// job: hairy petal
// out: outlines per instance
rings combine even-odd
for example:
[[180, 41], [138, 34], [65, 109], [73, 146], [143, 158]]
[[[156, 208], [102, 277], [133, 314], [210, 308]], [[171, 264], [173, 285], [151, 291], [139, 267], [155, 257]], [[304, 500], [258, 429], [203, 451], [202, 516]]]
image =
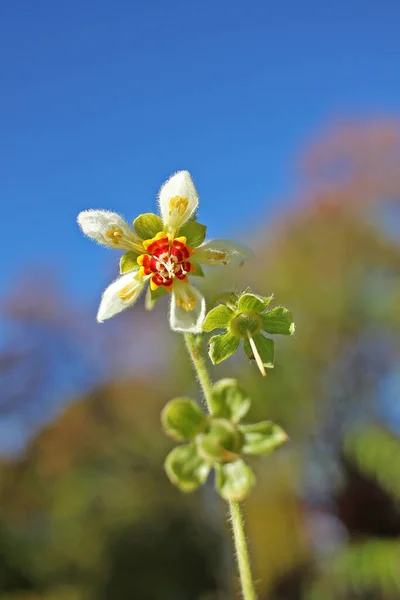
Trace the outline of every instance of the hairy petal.
[[82, 212], [78, 216], [77, 221], [83, 233], [100, 244], [106, 246], [122, 250], [134, 250], [142, 254], [143, 247], [140, 239], [121, 216], [114, 212], [103, 210], [87, 210]]
[[147, 279], [138, 275], [139, 271], [134, 271], [121, 276], [108, 286], [104, 292], [102, 298], [98, 311], [97, 318], [98, 322], [102, 322], [107, 319], [124, 310], [135, 303], [144, 287]]
[[159, 207], [165, 230], [169, 233], [172, 238], [175, 237], [175, 234], [179, 227], [186, 223], [198, 206], [198, 195], [191, 177], [188, 171], [179, 171], [170, 177], [162, 186], [159, 193]]
[[224, 266], [236, 261], [243, 261], [252, 257], [252, 251], [244, 246], [235, 243], [228, 240], [218, 239], [206, 242], [196, 249], [196, 260], [200, 263], [206, 264], [212, 266]]
[[173, 290], [170, 311], [170, 325], [172, 330], [177, 331], [197, 333], [201, 333], [206, 310], [206, 304], [203, 295], [193, 286], [184, 282], [174, 279]]

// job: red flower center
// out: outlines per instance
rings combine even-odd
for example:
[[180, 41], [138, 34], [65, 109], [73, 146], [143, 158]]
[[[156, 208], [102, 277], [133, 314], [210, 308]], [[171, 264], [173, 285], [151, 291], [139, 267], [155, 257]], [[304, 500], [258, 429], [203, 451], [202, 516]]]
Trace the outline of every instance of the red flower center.
[[187, 282], [187, 274], [196, 270], [189, 260], [194, 251], [191, 247], [186, 244], [186, 237], [175, 238], [170, 244], [168, 237], [163, 232], [159, 232], [155, 237], [150, 240], [146, 240], [143, 244], [148, 253], [139, 256], [137, 261], [141, 268], [140, 273], [143, 277], [152, 274], [150, 283], [153, 290], [160, 286], [165, 286], [169, 292], [175, 278]]

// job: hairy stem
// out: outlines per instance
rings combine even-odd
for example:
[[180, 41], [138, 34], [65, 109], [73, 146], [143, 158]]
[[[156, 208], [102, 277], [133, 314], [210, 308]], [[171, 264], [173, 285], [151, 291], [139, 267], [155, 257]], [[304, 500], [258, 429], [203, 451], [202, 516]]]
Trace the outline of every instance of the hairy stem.
[[195, 335], [187, 332], [184, 336], [187, 349], [191, 358], [200, 384], [205, 398], [208, 410], [212, 415], [212, 384], [202, 352], [202, 335]]
[[[256, 595], [251, 572], [249, 555], [247, 545], [244, 528], [244, 523], [240, 503], [234, 501], [230, 501], [229, 506], [233, 532], [233, 536], [242, 590], [243, 600], [256, 600]], [[193, 334], [187, 333], [184, 334], [185, 342], [205, 398], [209, 412], [212, 413], [212, 383], [210, 378], [202, 351], [202, 335], [197, 336]]]
[[256, 600], [256, 594], [251, 572], [250, 561], [245, 534], [243, 517], [240, 503], [235, 501], [230, 501], [229, 504], [236, 555], [240, 577], [243, 597], [244, 600]]

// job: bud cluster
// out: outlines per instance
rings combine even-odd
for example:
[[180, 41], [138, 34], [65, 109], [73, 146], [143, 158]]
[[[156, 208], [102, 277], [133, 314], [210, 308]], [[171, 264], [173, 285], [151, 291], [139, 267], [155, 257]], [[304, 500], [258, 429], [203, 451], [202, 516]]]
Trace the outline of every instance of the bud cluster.
[[245, 499], [255, 483], [254, 471], [243, 461], [242, 455], [268, 454], [285, 442], [288, 437], [281, 428], [270, 421], [265, 421], [254, 424], [240, 424], [250, 407], [250, 400], [234, 379], [222, 379], [212, 387], [211, 415], [206, 415], [198, 405], [190, 398], [176, 398], [167, 404], [162, 413], [162, 423], [167, 434], [175, 440], [188, 442], [173, 449], [167, 457], [165, 463], [166, 472], [171, 482], [185, 492], [193, 491], [205, 482], [211, 470], [215, 468], [216, 476], [215, 480], [217, 490], [224, 499], [239, 501]]

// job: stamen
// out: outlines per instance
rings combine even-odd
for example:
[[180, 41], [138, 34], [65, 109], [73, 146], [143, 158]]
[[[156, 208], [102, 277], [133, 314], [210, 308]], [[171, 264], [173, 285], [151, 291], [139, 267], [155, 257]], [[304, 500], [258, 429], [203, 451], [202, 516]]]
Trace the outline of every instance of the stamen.
[[186, 245], [186, 237], [174, 238], [170, 245], [164, 232], [158, 232], [156, 236], [143, 242], [143, 245], [149, 254], [141, 254], [137, 259], [138, 265], [140, 266], [139, 275], [141, 276], [153, 274], [151, 281], [151, 286], [153, 290], [162, 285], [168, 290], [173, 282], [174, 278], [187, 282], [187, 274], [196, 270], [188, 259], [194, 253], [194, 249]]
[[187, 209], [188, 203], [188, 198], [184, 198], [179, 196], [175, 196], [170, 199], [169, 204], [169, 216], [171, 217], [174, 213], [180, 216], [184, 214]]
[[176, 304], [181, 307], [186, 311], [190, 311], [194, 309], [196, 304], [196, 299], [192, 292], [185, 290], [182, 294], [182, 295], [177, 296], [176, 300]]
[[122, 229], [113, 225], [111, 225], [109, 229], [105, 232], [105, 236], [115, 245], [119, 244], [124, 235]]
[[[221, 261], [226, 258], [226, 252], [215, 250], [207, 249], [205, 252], [206, 257], [208, 260], [217, 261]], [[223, 264], [227, 264], [226, 262]]]
[[136, 283], [131, 283], [122, 288], [118, 293], [118, 295], [123, 302], [129, 302], [135, 294], [137, 290], [137, 285], [134, 284]]

